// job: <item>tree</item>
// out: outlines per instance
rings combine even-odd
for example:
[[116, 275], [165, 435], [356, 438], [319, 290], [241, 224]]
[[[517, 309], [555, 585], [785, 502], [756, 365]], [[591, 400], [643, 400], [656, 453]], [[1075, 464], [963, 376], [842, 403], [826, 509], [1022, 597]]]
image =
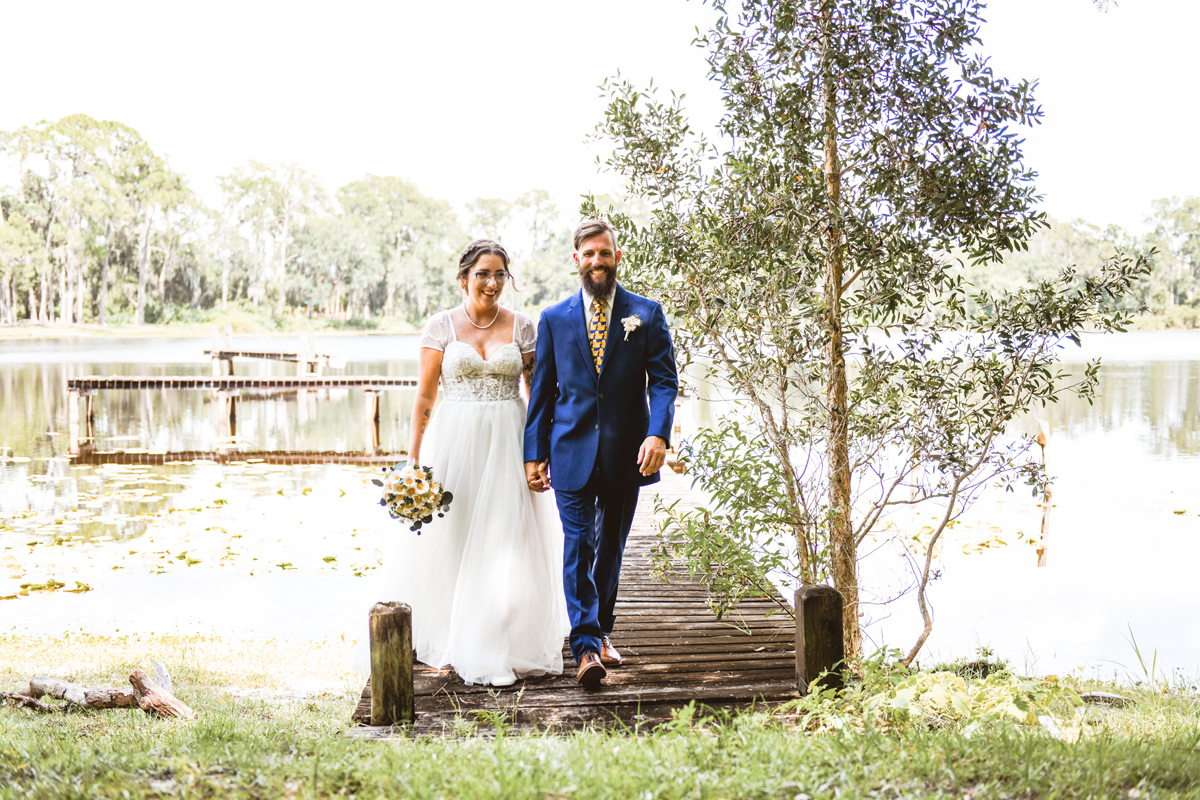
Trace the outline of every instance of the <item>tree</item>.
[[[59, 320], [68, 323], [85, 321], [90, 298], [100, 322], [104, 322], [111, 267], [129, 267], [121, 259], [129, 255], [137, 262], [136, 322], [144, 321], [146, 289], [157, 232], [154, 227], [156, 214], [169, 212], [186, 194], [183, 178], [168, 167], [134, 129], [114, 121], [100, 121], [78, 113], [52, 123], [44, 122], [0, 136], [4, 149], [17, 156], [21, 181], [22, 212], [44, 244], [42, 269], [35, 289], [40, 289], [35, 318], [48, 320], [54, 309], [53, 294], [57, 294]], [[113, 242], [138, 242], [132, 252], [114, 252]], [[58, 278], [57, 293], [53, 287], [55, 273]]]
[[513, 202], [496, 198], [479, 198], [469, 203], [466, 208], [469, 226], [472, 236], [500, 241], [509, 224], [513, 209]]
[[1154, 227], [1149, 239], [1164, 254], [1159, 267], [1165, 295], [1165, 310], [1169, 312], [1174, 306], [1194, 306], [1200, 303], [1200, 198], [1194, 197], [1182, 199], [1174, 197], [1169, 199], [1160, 199], [1153, 202], [1150, 220]]
[[285, 292], [276, 290], [285, 280], [294, 252], [291, 248], [293, 234], [309, 216], [321, 213], [327, 205], [326, 195], [317, 178], [293, 163], [274, 165], [253, 161], [218, 179], [225, 198], [226, 210], [241, 235], [242, 246], [250, 248], [250, 252], [230, 254], [225, 263], [222, 283], [227, 286], [232, 263], [240, 259], [251, 266], [246, 294], [254, 306], [275, 299], [277, 313], [282, 313], [286, 300]]
[[[18, 288], [23, 285], [27, 285], [36, 273], [35, 265], [43, 255], [41, 244], [28, 219], [18, 211], [10, 209], [14, 205], [11, 201], [7, 203], [0, 202], [0, 322], [11, 325], [16, 323], [19, 299]], [[29, 305], [32, 312], [32, 298]]]
[[698, 480], [716, 502], [691, 514], [673, 513], [659, 557], [667, 565], [679, 560], [705, 577], [721, 610], [765, 586], [768, 569], [781, 568], [802, 584], [831, 580], [844, 599], [847, 652], [861, 653], [858, 548], [886, 530], [896, 507], [933, 502], [940, 521], [922, 536], [903, 535], [917, 568], [916, 593], [925, 628], [905, 660], [913, 660], [933, 626], [925, 594], [942, 534], [988, 483], [1028, 481], [1037, 490], [1045, 475], [1027, 455], [1029, 441], [1005, 439], [1006, 424], [1034, 404], [1053, 401], [1063, 389], [1090, 394], [1098, 364], [1070, 387], [1053, 368], [1058, 346], [1086, 326], [1118, 330], [1124, 314], [1112, 307], [1149, 268], [1145, 258], [1114, 257], [1089, 279], [1067, 268], [1029, 288], [995, 295], [971, 289], [954, 264], [986, 265], [1024, 246], [1045, 221], [1035, 209], [1034, 173], [1022, 164], [1018, 128], [1041, 119], [1030, 83], [998, 79], [978, 51], [981, 3], [948, 0], [744, 0], [736, 17], [718, 0], [719, 21], [702, 39], [726, 108], [718, 131], [727, 146], [720, 152], [690, 131], [679, 96], [663, 102], [618, 77], [606, 83], [610, 102], [599, 132], [614, 144], [608, 164], [654, 205], [653, 223], [640, 227], [618, 213], [613, 218], [629, 240], [627, 276], [665, 302], [685, 364], [743, 399], [749, 413], [727, 416], [700, 437], [692, 455]]
[[367, 315], [371, 291], [385, 278], [380, 251], [362, 219], [348, 214], [340, 214], [313, 219], [297, 235], [299, 271], [289, 286], [289, 298], [293, 303], [323, 306], [326, 314], [336, 318], [347, 318]]
[[388, 315], [398, 313], [411, 321], [422, 320], [434, 311], [453, 303], [455, 288], [453, 278], [457, 254], [462, 245], [464, 236], [448, 204], [423, 195], [413, 183], [399, 178], [368, 175], [337, 190], [337, 197], [344, 214], [357, 217], [369, 233], [384, 271], [382, 311]]

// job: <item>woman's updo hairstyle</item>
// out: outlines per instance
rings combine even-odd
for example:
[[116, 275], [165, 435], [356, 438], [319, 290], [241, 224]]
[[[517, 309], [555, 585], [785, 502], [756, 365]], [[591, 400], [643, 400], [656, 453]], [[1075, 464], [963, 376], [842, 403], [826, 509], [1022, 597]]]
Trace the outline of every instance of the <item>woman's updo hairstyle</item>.
[[459, 258], [456, 278], [460, 284], [465, 289], [467, 277], [469, 273], [483, 255], [490, 254], [498, 256], [503, 262], [506, 274], [512, 285], [514, 291], [519, 291], [509, 268], [510, 258], [504, 247], [496, 241], [488, 239], [479, 239], [472, 242], [464, 249]]

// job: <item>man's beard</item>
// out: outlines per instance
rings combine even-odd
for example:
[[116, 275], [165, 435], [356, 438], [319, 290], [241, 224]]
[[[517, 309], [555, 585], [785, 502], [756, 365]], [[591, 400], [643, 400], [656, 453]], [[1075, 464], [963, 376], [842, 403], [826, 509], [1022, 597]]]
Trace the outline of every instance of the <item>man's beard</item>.
[[605, 269], [603, 278], [598, 279], [593, 276], [591, 269], [580, 272], [581, 285], [594, 298], [606, 298], [613, 292], [616, 282], [616, 273], [614, 269]]

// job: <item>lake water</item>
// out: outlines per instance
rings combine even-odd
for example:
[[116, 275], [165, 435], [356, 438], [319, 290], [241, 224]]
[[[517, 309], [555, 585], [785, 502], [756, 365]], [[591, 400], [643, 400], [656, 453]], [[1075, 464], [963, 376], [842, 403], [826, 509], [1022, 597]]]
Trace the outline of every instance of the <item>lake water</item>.
[[[191, 461], [157, 466], [73, 466], [68, 457], [65, 379], [88, 374], [209, 374], [208, 339], [136, 339], [0, 341], [0, 598], [0, 634], [124, 633], [195, 633], [308, 640], [358, 637], [383, 542], [398, 531], [374, 503], [371, 468], [340, 464], [276, 466], [249, 458], [240, 462]], [[1093, 406], [1071, 399], [1042, 412], [1051, 429], [1047, 458], [1055, 478], [1048, 567], [1038, 569], [1034, 550], [1019, 535], [1037, 536], [1041, 510], [1030, 496], [987, 492], [942, 548], [942, 579], [930, 587], [937, 625], [920, 658], [925, 662], [967, 654], [984, 645], [1020, 667], [1045, 674], [1081, 668], [1098, 673], [1142, 676], [1131, 642], [1135, 638], [1148, 665], [1156, 652], [1159, 672], [1193, 680], [1200, 675], [1200, 584], [1193, 575], [1200, 557], [1200, 334], [1166, 332], [1086, 337], [1084, 347], [1063, 353], [1069, 368], [1077, 370], [1088, 356], [1104, 357], [1099, 398]], [[245, 393], [237, 402], [236, 446], [242, 450], [361, 451], [366, 442], [360, 390], [296, 394]], [[211, 391], [101, 391], [95, 399], [95, 439], [98, 450], [209, 451], [223, 443]], [[358, 336], [317, 339], [317, 350], [346, 358], [346, 375], [415, 375], [416, 336]], [[920, 627], [913, 596], [867, 608], [869, 641], [908, 649]], [[398, 453], [407, 442], [412, 390], [384, 391], [380, 405], [381, 446]], [[886, 547], [865, 559], [862, 578], [884, 598], [906, 580]], [[237, 360], [238, 375], [292, 375], [296, 365]], [[679, 414], [685, 432], [712, 410], [689, 398]], [[238, 339], [243, 348], [293, 349], [293, 339]], [[64, 588], [39, 592], [52, 578]]]

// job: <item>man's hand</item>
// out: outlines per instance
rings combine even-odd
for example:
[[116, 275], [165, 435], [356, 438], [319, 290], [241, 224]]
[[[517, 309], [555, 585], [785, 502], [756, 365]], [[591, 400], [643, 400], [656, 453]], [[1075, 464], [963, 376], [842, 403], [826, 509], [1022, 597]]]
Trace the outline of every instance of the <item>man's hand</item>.
[[543, 492], [550, 488], [550, 481], [547, 470], [548, 461], [529, 461], [525, 463], [527, 482], [530, 489], [539, 492]]
[[660, 469], [665, 462], [666, 450], [666, 442], [663, 438], [656, 436], [648, 436], [640, 447], [637, 459], [641, 475], [646, 476], [652, 475]]

